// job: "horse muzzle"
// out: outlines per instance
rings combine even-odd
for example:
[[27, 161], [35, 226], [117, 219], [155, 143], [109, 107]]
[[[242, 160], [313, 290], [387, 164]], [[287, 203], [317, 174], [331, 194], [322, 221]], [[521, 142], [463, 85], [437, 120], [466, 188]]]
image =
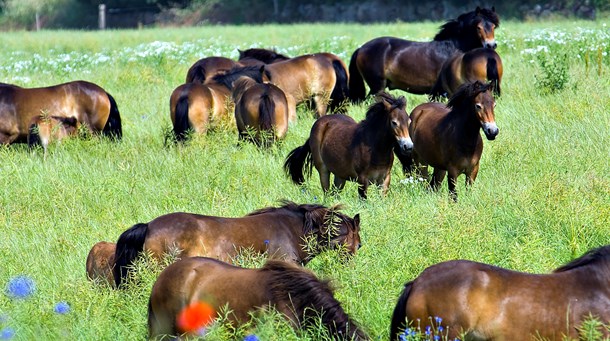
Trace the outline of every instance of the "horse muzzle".
[[402, 151], [405, 152], [411, 151], [413, 148], [413, 143], [411, 139], [412, 138], [399, 138], [398, 141], [398, 143]]
[[486, 122], [482, 124], [483, 133], [484, 132], [485, 134], [487, 139], [490, 140], [495, 140], [495, 139], [499, 132], [499, 129], [495, 123], [496, 122]]
[[483, 46], [484, 48], [488, 48], [495, 49], [497, 48], [497, 44], [495, 40], [495, 39], [493, 40], [488, 40], [484, 41]]

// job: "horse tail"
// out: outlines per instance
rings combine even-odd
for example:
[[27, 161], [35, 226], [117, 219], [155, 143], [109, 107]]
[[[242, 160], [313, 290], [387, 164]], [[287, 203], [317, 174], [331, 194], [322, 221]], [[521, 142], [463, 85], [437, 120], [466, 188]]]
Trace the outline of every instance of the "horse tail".
[[148, 223], [138, 223], [122, 233], [117, 242], [115, 254], [115, 265], [113, 269], [113, 273], [117, 289], [119, 288], [122, 282], [128, 277], [129, 267], [141, 252], [143, 251], [145, 239], [148, 231]]
[[107, 95], [110, 102], [110, 110], [108, 118], [106, 123], [102, 131], [103, 135], [108, 136], [119, 141], [122, 137], [122, 126], [121, 119], [117, 104], [114, 98], [110, 94], [106, 92]]
[[269, 96], [270, 85], [265, 85], [265, 89], [263, 93], [260, 98], [259, 107], [259, 124], [260, 130], [261, 142], [263, 146], [268, 146], [269, 139], [273, 139], [273, 136], [269, 136], [268, 133], [273, 131], [273, 126], [275, 122], [275, 104], [274, 100]]
[[206, 78], [206, 75], [204, 67], [200, 64], [197, 64], [190, 68], [187, 74], [186, 83], [204, 83]]
[[189, 106], [188, 91], [184, 90], [180, 95], [176, 105], [175, 112], [175, 121], [173, 129], [174, 135], [177, 142], [182, 142], [186, 140], [188, 136], [188, 132], [191, 128], [188, 116]]
[[350, 100], [354, 103], [358, 103], [365, 99], [366, 95], [366, 91], [363, 78], [358, 69], [357, 63], [357, 59], [358, 55], [360, 49], [356, 49], [352, 55], [350, 60], [349, 69], [349, 75], [350, 73], [349, 82], [349, 96]]
[[390, 334], [390, 341], [396, 341], [398, 338], [398, 334], [402, 333], [405, 329], [406, 313], [406, 304], [412, 288], [413, 280], [404, 285], [404, 288], [400, 296], [393, 312], [391, 323]]
[[293, 150], [289, 153], [285, 161], [284, 165], [284, 169], [287, 175], [289, 175], [294, 183], [299, 184], [299, 185], [304, 183], [305, 179], [303, 170], [305, 169], [308, 176], [312, 173], [312, 157], [309, 139], [305, 141], [304, 145]]
[[336, 78], [336, 82], [330, 97], [331, 101], [330, 106], [331, 111], [345, 112], [344, 101], [349, 98], [348, 78], [348, 74], [342, 62], [338, 60], [333, 60], [332, 63], [335, 72]]
[[500, 83], [500, 78], [498, 70], [498, 65], [496, 59], [493, 57], [488, 57], [487, 62], [487, 78], [492, 84], [494, 91], [494, 93], [498, 96], [502, 95], [501, 94]]

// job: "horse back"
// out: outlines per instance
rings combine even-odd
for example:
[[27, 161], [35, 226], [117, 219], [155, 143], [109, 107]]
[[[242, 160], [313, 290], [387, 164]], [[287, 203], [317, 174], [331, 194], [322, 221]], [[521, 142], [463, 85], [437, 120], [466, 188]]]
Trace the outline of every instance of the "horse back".
[[324, 94], [329, 97], [336, 82], [336, 76], [332, 62], [325, 56], [318, 54], [308, 54], [271, 64], [265, 65], [265, 70], [269, 71], [271, 77], [270, 81], [282, 89], [287, 94], [294, 96], [298, 103], [316, 94]]

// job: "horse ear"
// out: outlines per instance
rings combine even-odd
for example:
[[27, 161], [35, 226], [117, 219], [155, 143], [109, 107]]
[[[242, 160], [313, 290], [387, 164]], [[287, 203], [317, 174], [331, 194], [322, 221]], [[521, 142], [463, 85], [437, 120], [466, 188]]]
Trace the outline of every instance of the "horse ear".
[[359, 229], [360, 223], [360, 215], [358, 214], [356, 214], [353, 219], [354, 221], [354, 225], [356, 229]]
[[478, 6], [477, 6], [475, 11], [475, 15], [476, 15], [478, 16], [481, 12], [481, 8]]

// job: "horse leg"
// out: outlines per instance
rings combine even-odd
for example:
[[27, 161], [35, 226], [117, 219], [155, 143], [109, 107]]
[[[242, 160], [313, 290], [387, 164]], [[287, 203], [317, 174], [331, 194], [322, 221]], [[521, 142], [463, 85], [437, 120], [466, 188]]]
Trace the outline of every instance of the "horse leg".
[[382, 186], [382, 193], [384, 196], [386, 195], [389, 188], [391, 177], [391, 172], [389, 171], [383, 181]]
[[435, 168], [433, 172], [432, 178], [430, 180], [430, 186], [434, 191], [438, 190], [447, 172], [447, 171], [437, 168]]
[[295, 97], [289, 94], [286, 94], [287, 103], [288, 107], [288, 118], [290, 123], [292, 123], [296, 122], [297, 118], [296, 106], [296, 102]]
[[320, 178], [321, 185], [324, 192], [325, 193], [329, 192], [330, 186], [330, 171], [323, 165], [320, 167], [316, 167], [318, 170]]
[[457, 171], [450, 169], [448, 173], [448, 186], [450, 198], [454, 201], [458, 201], [457, 200], [456, 181], [459, 174]]
[[336, 190], [340, 191], [343, 189], [346, 182], [346, 180], [341, 178], [336, 175], [335, 174], [334, 181], [334, 186], [338, 189]]
[[468, 189], [471, 187], [475, 180], [478, 174], [479, 168], [479, 164], [476, 164], [473, 168], [469, 174], [466, 174], [466, 188]]
[[358, 192], [361, 198], [363, 199], [367, 199], [367, 195], [366, 194], [369, 184], [369, 183], [368, 179], [364, 178], [366, 179], [358, 179], [361, 180], [357, 183], [359, 183]]
[[313, 99], [315, 104], [316, 110], [316, 118], [320, 118], [321, 116], [326, 115], [328, 106], [329, 99], [325, 96], [321, 95], [314, 95]]

